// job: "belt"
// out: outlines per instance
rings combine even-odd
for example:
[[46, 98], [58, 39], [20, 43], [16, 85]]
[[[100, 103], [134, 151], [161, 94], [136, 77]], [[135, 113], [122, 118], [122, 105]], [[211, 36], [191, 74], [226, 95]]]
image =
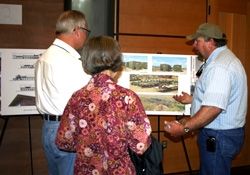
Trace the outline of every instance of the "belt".
[[47, 114], [43, 114], [42, 116], [44, 120], [51, 121], [60, 121], [61, 120], [61, 116], [59, 115], [53, 115]]

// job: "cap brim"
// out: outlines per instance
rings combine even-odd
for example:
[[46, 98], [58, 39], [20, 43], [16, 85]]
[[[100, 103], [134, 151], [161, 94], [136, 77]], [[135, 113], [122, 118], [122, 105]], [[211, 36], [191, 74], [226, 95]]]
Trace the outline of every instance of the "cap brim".
[[189, 35], [186, 36], [186, 39], [190, 40], [194, 40], [198, 38], [198, 34], [196, 32], [195, 34]]

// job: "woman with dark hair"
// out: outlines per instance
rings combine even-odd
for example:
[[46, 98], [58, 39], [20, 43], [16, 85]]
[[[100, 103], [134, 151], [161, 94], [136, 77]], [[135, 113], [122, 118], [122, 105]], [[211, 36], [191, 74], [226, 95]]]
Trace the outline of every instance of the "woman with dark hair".
[[93, 76], [87, 85], [73, 94], [65, 109], [57, 134], [56, 144], [60, 149], [77, 152], [74, 170], [74, 174], [93, 175], [116, 175], [136, 175], [135, 168], [131, 160], [128, 152], [128, 148], [140, 155], [144, 153], [151, 144], [151, 126], [142, 104], [138, 96], [132, 91], [120, 86], [116, 83], [122, 71], [123, 67], [122, 55], [119, 44], [113, 38], [105, 36], [98, 36], [88, 40], [83, 49], [82, 56], [83, 67], [86, 73]]

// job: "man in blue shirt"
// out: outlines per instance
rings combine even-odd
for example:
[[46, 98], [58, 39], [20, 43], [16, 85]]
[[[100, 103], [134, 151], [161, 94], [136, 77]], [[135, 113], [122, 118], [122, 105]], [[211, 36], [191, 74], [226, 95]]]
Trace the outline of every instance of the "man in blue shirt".
[[233, 158], [239, 153], [244, 141], [244, 126], [246, 121], [247, 103], [247, 78], [244, 68], [239, 60], [226, 45], [227, 41], [226, 36], [217, 25], [206, 23], [200, 25], [196, 32], [192, 35], [187, 36], [187, 39], [193, 41], [193, 47], [197, 54], [202, 56], [205, 61], [203, 71], [196, 83], [193, 97], [183, 91], [181, 95], [175, 95], [173, 98], [179, 102], [185, 104], [191, 103], [191, 118], [184, 118], [179, 121], [165, 122], [165, 131], [176, 137], [180, 136], [195, 130], [200, 129], [198, 136], [198, 143], [200, 151], [200, 175], [229, 175]]

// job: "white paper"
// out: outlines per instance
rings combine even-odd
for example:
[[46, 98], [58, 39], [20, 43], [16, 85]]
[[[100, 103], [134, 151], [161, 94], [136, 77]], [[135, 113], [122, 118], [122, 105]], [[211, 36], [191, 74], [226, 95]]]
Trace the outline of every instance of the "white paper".
[[35, 63], [40, 56], [45, 50], [43, 49], [0, 49], [1, 67], [1, 115], [15, 115], [34, 114], [38, 114], [35, 104], [35, 96], [34, 67]]
[[0, 24], [9, 24], [18, 25], [22, 25], [22, 5], [5, 4], [0, 4]]
[[180, 94], [182, 91], [190, 93], [191, 82], [192, 76], [192, 59], [193, 55], [164, 54], [157, 54], [135, 53], [123, 53], [123, 57], [125, 66], [125, 69], [118, 81], [118, 84], [124, 87], [132, 90], [137, 93], [141, 100], [145, 110], [148, 115], [190, 115], [190, 105], [182, 105], [175, 101], [172, 96], [176, 94]]

